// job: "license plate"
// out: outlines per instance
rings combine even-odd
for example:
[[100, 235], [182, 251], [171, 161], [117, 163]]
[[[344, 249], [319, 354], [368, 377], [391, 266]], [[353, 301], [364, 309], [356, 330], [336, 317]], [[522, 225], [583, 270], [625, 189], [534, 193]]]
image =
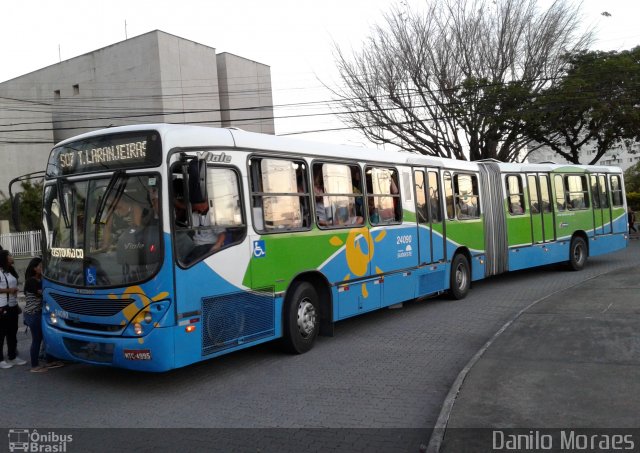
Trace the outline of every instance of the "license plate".
[[124, 350], [124, 355], [125, 359], [130, 360], [151, 360], [151, 354], [150, 350], [146, 349], [147, 350]]

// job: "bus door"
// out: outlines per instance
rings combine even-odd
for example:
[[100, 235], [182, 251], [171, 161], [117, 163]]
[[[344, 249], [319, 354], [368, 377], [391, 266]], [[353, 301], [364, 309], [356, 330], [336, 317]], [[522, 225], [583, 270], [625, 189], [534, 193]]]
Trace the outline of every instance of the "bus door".
[[555, 240], [555, 233], [552, 206], [550, 197], [549, 176], [545, 174], [527, 174], [527, 181], [530, 209], [532, 236], [532, 243], [536, 244], [548, 242]]
[[443, 232], [443, 221], [439, 183], [439, 173], [437, 169], [427, 168], [426, 171], [423, 169], [415, 169], [414, 176], [416, 196], [416, 213], [419, 235], [419, 264], [425, 264], [437, 262], [444, 260], [445, 239]]
[[548, 175], [543, 174], [527, 174], [527, 181], [530, 209], [532, 236], [532, 244], [538, 244], [555, 240], [553, 216], [550, 200], [549, 185]]
[[609, 200], [609, 193], [606, 176], [603, 174], [590, 174], [590, 181], [592, 196], [592, 201], [594, 220], [594, 234], [597, 235], [610, 234], [612, 231], [612, 219]]

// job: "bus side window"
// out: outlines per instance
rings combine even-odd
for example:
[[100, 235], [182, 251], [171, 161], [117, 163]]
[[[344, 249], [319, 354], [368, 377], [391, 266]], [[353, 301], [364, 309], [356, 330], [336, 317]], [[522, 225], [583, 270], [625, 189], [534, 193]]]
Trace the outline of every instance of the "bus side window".
[[447, 219], [455, 219], [455, 215], [453, 193], [453, 189], [451, 175], [448, 171], [444, 173], [444, 179], [445, 199], [446, 205]]
[[329, 227], [350, 227], [364, 224], [362, 215], [363, 207], [361, 168], [356, 164], [320, 163], [314, 163], [313, 168], [315, 211], [316, 222], [320, 228]]
[[616, 207], [622, 206], [623, 204], [622, 187], [620, 177], [619, 175], [611, 175], [610, 178], [612, 197], [612, 205]]
[[512, 215], [519, 215], [525, 213], [524, 191], [521, 177], [518, 175], [509, 175], [506, 177], [507, 181], [507, 192], [509, 213]]
[[[246, 225], [243, 214], [240, 186], [240, 177], [234, 169], [226, 167], [207, 167], [207, 191], [208, 199], [204, 200], [194, 198], [190, 200], [191, 212], [186, 215], [191, 217], [191, 226], [177, 224], [175, 242], [178, 261], [184, 265], [190, 265], [222, 249], [241, 242], [246, 234]], [[178, 197], [174, 192], [174, 208], [176, 212], [176, 222], [180, 206]]]
[[376, 167], [366, 167], [365, 172], [366, 178], [368, 210], [369, 218], [371, 224], [386, 223], [399, 223], [402, 219], [402, 211], [398, 181], [398, 173], [396, 169]]
[[254, 157], [249, 161], [252, 204], [252, 216], [255, 230], [260, 233], [269, 233], [305, 229], [310, 227], [310, 201], [309, 183], [307, 177], [307, 166], [305, 161], [274, 158], [264, 158]]
[[465, 219], [480, 218], [479, 202], [479, 190], [476, 175], [458, 173], [454, 175], [453, 181], [454, 183], [454, 189], [456, 212], [458, 219]]
[[562, 211], [566, 210], [566, 199], [564, 183], [563, 179], [561, 175], [554, 175], [554, 182], [556, 202], [556, 206], [558, 211]]

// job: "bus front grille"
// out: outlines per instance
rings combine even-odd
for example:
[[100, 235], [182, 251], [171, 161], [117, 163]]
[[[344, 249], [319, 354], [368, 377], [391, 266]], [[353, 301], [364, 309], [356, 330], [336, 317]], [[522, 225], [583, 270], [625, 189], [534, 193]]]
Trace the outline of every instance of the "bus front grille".
[[98, 299], [84, 298], [53, 293], [51, 296], [54, 301], [59, 304], [62, 309], [70, 313], [84, 315], [105, 317], [112, 316], [120, 312], [129, 305], [134, 302], [132, 299]]
[[264, 291], [242, 292], [207, 298], [202, 298], [202, 356], [274, 335], [275, 313], [273, 289], [270, 288]]

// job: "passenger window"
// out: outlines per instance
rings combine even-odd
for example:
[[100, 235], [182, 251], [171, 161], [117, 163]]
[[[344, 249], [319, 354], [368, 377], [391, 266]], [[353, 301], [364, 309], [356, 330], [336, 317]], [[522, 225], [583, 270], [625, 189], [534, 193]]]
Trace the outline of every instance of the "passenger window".
[[612, 198], [612, 202], [613, 206], [618, 207], [623, 205], [622, 187], [620, 179], [620, 176], [616, 175], [611, 175], [610, 178]]
[[558, 211], [562, 211], [566, 210], [566, 203], [564, 183], [563, 179], [561, 175], [555, 175], [554, 180], [556, 200], [556, 206]]
[[426, 196], [427, 191], [427, 187], [425, 179], [425, 173], [417, 169], [414, 173], [415, 184], [416, 200], [416, 212], [418, 223], [423, 224], [429, 223], [428, 208]]
[[446, 204], [447, 219], [455, 219], [454, 201], [453, 194], [453, 189], [451, 175], [449, 172], [444, 172], [444, 184]]
[[249, 169], [251, 185], [252, 207], [252, 216], [255, 230], [260, 233], [269, 233], [308, 229], [310, 228], [310, 194], [305, 161], [268, 158], [252, 158], [249, 162]]
[[440, 202], [440, 193], [439, 186], [438, 173], [430, 171], [428, 174], [429, 178], [429, 202], [431, 219], [433, 223], [438, 223], [442, 222], [442, 210]]
[[508, 208], [510, 215], [520, 215], [525, 213], [525, 200], [523, 186], [521, 177], [518, 175], [509, 175], [507, 178], [507, 186]]
[[[609, 201], [607, 192], [607, 188], [606, 179], [604, 175], [599, 175], [598, 177], [600, 192], [598, 197], [600, 201], [600, 208], [609, 208]], [[594, 203], [597, 195], [593, 194]]]
[[369, 220], [372, 225], [380, 224], [399, 223], [402, 219], [402, 214], [398, 181], [398, 174], [395, 169], [376, 167], [367, 167], [365, 171], [366, 175], [367, 199]]
[[[239, 175], [233, 168], [207, 167], [207, 199], [198, 199], [198, 192], [190, 189], [189, 179], [195, 177], [191, 170], [185, 181], [182, 174], [176, 174], [172, 184], [172, 198], [174, 206], [174, 218], [176, 226], [175, 248], [178, 262], [183, 265], [188, 266], [222, 249], [241, 242], [246, 234], [246, 224], [243, 217]], [[185, 194], [185, 188], [189, 195], [188, 203]]]
[[586, 181], [586, 176], [582, 175], [568, 175], [564, 178], [566, 179], [568, 210], [578, 210], [587, 209], [589, 206], [588, 187]]
[[530, 203], [530, 212], [533, 214], [540, 214], [540, 203], [538, 197], [538, 191], [537, 176], [529, 175], [527, 179], [528, 183], [528, 187]]
[[362, 192], [362, 183], [361, 170], [358, 165], [352, 165], [332, 163], [315, 163], [313, 167], [313, 187], [315, 206], [315, 216], [317, 224], [320, 228], [347, 227], [362, 225], [364, 221], [364, 204]]
[[542, 212], [549, 213], [552, 211], [551, 204], [551, 199], [549, 181], [549, 177], [546, 175], [541, 175], [539, 179], [540, 184], [540, 188], [541, 206]]
[[476, 175], [460, 174], [456, 174], [453, 179], [454, 185], [456, 215], [458, 219], [471, 219], [480, 217], [479, 200], [479, 195], [477, 179]]

